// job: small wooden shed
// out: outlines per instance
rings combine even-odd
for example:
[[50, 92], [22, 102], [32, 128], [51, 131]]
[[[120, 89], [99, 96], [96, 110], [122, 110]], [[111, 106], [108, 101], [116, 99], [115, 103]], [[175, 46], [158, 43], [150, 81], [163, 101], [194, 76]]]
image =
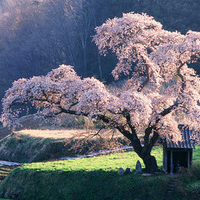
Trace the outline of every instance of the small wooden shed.
[[179, 125], [179, 129], [181, 130], [182, 134], [182, 141], [180, 141], [177, 143], [176, 143], [171, 140], [168, 142], [164, 142], [163, 147], [163, 171], [164, 171], [171, 174], [176, 173], [180, 167], [183, 168], [189, 168], [192, 164], [192, 156], [193, 150], [195, 147], [195, 142], [192, 138], [191, 140], [192, 133], [192, 129], [191, 131], [188, 126], [183, 125]]

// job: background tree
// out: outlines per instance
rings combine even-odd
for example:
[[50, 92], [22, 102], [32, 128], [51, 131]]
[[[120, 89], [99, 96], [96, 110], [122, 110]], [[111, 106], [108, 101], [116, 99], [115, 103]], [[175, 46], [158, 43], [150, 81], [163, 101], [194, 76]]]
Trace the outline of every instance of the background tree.
[[105, 72], [103, 71], [97, 48], [93, 42], [92, 44], [92, 35], [94, 35], [94, 29], [96, 25], [100, 25], [106, 18], [106, 13], [102, 14], [107, 9], [102, 9], [102, 7], [106, 7], [106, 3], [97, 1], [79, 0], [74, 1], [68, 0], [54, 0], [34, 1], [30, 0], [18, 1], [4, 0], [0, 9], [0, 67], [1, 71], [0, 76], [1, 81], [0, 90], [0, 98], [2, 98], [5, 92], [11, 85], [14, 80], [16, 80], [22, 76], [27, 78], [36, 75], [41, 75], [45, 74], [55, 66], [65, 63], [71, 65], [73, 65], [79, 75], [84, 76], [88, 73], [88, 76], [95, 76], [105, 80], [107, 76], [110, 77], [111, 68]]
[[[96, 28], [97, 35], [93, 38], [102, 54], [107, 54], [107, 49], [111, 49], [117, 56], [118, 62], [112, 73], [117, 80], [121, 73], [130, 76], [129, 80], [124, 84], [124, 92], [119, 94], [115, 94], [105, 88], [103, 83], [94, 78], [89, 78], [81, 79], [71, 66], [62, 65], [58, 68], [51, 71], [45, 76], [40, 76], [27, 79], [20, 79], [14, 82], [12, 87], [7, 91], [3, 101], [3, 114], [1, 119], [5, 126], [10, 126], [14, 127], [19, 122], [17, 118], [26, 113], [25, 108], [29, 109], [31, 103], [38, 111], [36, 116], [41, 117], [46, 117], [53, 116], [59, 119], [59, 115], [63, 113], [77, 115], [82, 115], [88, 117], [92, 120], [101, 120], [110, 127], [116, 129], [129, 139], [135, 151], [143, 160], [148, 172], [153, 172], [158, 170], [156, 160], [151, 154], [152, 148], [160, 136], [166, 139], [172, 138], [175, 142], [179, 140], [180, 133], [178, 129], [178, 123], [183, 123], [187, 124], [192, 128], [199, 128], [200, 112], [199, 100], [200, 96], [200, 80], [193, 69], [189, 68], [188, 64], [197, 61], [200, 56], [200, 32], [189, 31], [184, 35], [178, 32], [171, 32], [163, 29], [161, 24], [146, 14], [139, 14], [129, 13], [120, 18], [109, 19], [102, 25]], [[139, 133], [143, 135], [143, 144], [140, 139]], [[133, 66], [133, 62], [138, 64]], [[177, 117], [177, 112], [180, 117]]]

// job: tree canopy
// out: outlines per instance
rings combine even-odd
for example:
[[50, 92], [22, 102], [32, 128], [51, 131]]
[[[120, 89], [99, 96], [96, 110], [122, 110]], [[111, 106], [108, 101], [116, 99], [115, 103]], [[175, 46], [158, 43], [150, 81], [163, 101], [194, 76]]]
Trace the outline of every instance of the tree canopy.
[[[111, 83], [113, 79], [110, 73], [115, 65], [116, 61], [115, 57], [111, 54], [104, 57], [100, 57], [96, 47], [92, 41], [92, 35], [94, 35], [94, 28], [100, 25], [108, 18], [113, 18], [114, 16], [121, 17], [123, 12], [127, 13], [133, 10], [138, 13], [146, 13], [152, 16], [158, 21], [162, 23], [165, 29], [173, 31], [177, 30], [184, 34], [186, 33], [188, 29], [200, 31], [199, 26], [200, 13], [199, 10], [200, 2], [196, 0], [110, 0], [25, 0], [21, 1], [15, 0], [0, 0], [0, 67], [1, 71], [0, 76], [1, 81], [0, 90], [0, 99], [4, 96], [5, 91], [10, 87], [13, 81], [18, 79], [23, 76], [27, 78], [36, 75], [44, 75], [53, 68], [63, 63], [73, 66], [78, 75], [86, 77], [94, 76], [101, 80]], [[191, 65], [198, 71], [198, 65]]]
[[[118, 62], [112, 73], [116, 80], [121, 74], [128, 75], [129, 78], [125, 84], [123, 92], [115, 94], [108, 90], [103, 83], [93, 77], [81, 79], [71, 66], [62, 65], [58, 68], [54, 69], [45, 76], [39, 76], [28, 79], [20, 79], [14, 82], [12, 87], [7, 91], [3, 101], [3, 113], [1, 119], [5, 126], [9, 126], [14, 127], [18, 122], [18, 118], [29, 111], [30, 103], [38, 111], [36, 117], [54, 117], [59, 119], [59, 115], [63, 113], [86, 116], [93, 120], [101, 120], [110, 127], [116, 129], [131, 141], [135, 151], [143, 160], [146, 167], [147, 171], [153, 172], [157, 170], [157, 166], [155, 158], [150, 154], [153, 146], [160, 136], [166, 139], [171, 138], [177, 142], [180, 138], [180, 132], [178, 128], [179, 123], [187, 124], [192, 128], [199, 128], [200, 112], [200, 80], [193, 69], [189, 68], [188, 64], [199, 61], [200, 53], [200, 32], [189, 31], [185, 34], [164, 30], [161, 23], [157, 22], [154, 18], [145, 14], [139, 14], [132, 12], [123, 15], [121, 18], [108, 19], [105, 23], [96, 28], [96, 34], [93, 39], [98, 47], [100, 52], [105, 55], [110, 50], [117, 55]], [[138, 133], [143, 133], [143, 142], [139, 139]]]

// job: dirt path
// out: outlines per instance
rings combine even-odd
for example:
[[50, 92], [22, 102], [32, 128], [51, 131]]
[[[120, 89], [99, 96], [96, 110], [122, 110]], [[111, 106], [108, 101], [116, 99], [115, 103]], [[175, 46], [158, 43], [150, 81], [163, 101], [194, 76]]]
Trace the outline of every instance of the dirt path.
[[169, 183], [167, 189], [164, 199], [165, 200], [173, 200], [174, 198], [173, 199], [174, 195], [174, 191], [178, 177], [176, 175], [172, 175]]

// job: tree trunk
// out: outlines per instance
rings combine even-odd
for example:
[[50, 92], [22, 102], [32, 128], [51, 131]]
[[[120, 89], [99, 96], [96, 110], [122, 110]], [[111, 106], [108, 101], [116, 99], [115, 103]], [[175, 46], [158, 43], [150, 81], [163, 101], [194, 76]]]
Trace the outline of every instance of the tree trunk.
[[[136, 128], [132, 126], [129, 113], [124, 112], [124, 116], [126, 117], [127, 121], [128, 124], [131, 129], [131, 132], [125, 130], [124, 126], [118, 126], [117, 128], [126, 138], [130, 140], [134, 150], [143, 161], [145, 165], [146, 169], [146, 172], [151, 173], [157, 172], [158, 170], [158, 168], [156, 160], [154, 156], [151, 156], [151, 151], [159, 136], [158, 132], [154, 131], [153, 134], [153, 136], [149, 139], [150, 134], [151, 134], [154, 127], [155, 126], [149, 127], [145, 130], [144, 142], [143, 146], [141, 143], [140, 139], [139, 139], [135, 129]], [[102, 118], [103, 121], [107, 123], [110, 121], [104, 121], [106, 120]]]
[[142, 158], [146, 168], [146, 171], [149, 173], [153, 173], [158, 171], [158, 168], [156, 160], [154, 156], [152, 156], [149, 154], [150, 155], [146, 155], [144, 156], [146, 157]]
[[100, 57], [99, 52], [97, 52], [98, 58], [98, 62], [99, 72], [99, 76], [101, 82], [103, 80], [102, 75], [102, 70]]

